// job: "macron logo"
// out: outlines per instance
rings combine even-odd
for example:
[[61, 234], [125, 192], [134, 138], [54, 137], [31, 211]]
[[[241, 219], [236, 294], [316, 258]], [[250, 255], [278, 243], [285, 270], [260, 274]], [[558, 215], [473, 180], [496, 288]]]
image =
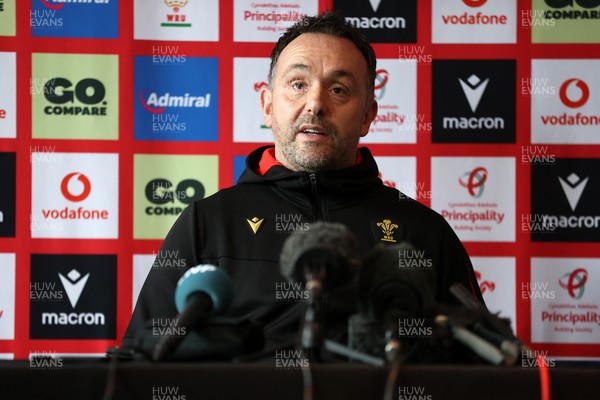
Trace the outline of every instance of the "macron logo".
[[86, 284], [90, 274], [89, 273], [82, 277], [80, 273], [77, 270], [73, 269], [67, 274], [67, 278], [60, 273], [58, 273], [60, 279], [66, 292], [73, 309], [75, 308], [78, 302], [82, 292]]
[[567, 177], [566, 181], [559, 177], [558, 178], [561, 185], [564, 193], [566, 197], [573, 212], [574, 212], [577, 206], [581, 196], [585, 188], [589, 178], [589, 176], [582, 180], [579, 176], [574, 173], [572, 173]]
[[381, 0], [369, 0], [374, 13], [375, 12], [376, 13], [379, 6], [381, 2]]
[[473, 74], [467, 79], [467, 82], [466, 82], [459, 78], [459, 81], [472, 111], [474, 113], [476, 110], [489, 81], [489, 78], [483, 81], [478, 77]]

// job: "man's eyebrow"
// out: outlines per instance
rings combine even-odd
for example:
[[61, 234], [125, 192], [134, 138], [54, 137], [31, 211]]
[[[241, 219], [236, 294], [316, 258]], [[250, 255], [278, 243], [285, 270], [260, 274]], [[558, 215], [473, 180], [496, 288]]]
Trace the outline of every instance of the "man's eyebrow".
[[308, 65], [301, 63], [294, 63], [285, 69], [284, 73], [289, 73], [290, 71], [297, 70], [301, 70], [306, 71], [309, 69]]

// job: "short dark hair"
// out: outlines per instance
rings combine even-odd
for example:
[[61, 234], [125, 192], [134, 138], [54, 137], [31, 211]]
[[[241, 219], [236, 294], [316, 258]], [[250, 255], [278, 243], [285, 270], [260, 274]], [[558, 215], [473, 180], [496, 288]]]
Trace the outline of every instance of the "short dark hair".
[[[319, 33], [347, 39], [349, 40], [356, 46], [363, 56], [367, 64], [368, 78], [368, 93], [373, 93], [376, 74], [376, 58], [374, 50], [363, 35], [340, 15], [332, 11], [327, 11], [323, 13], [315, 16], [305, 16], [299, 20], [292, 26], [285, 31], [283, 35], [279, 38], [271, 54], [271, 61], [269, 71], [268, 79], [270, 86], [272, 83], [273, 73], [279, 57], [285, 47], [302, 34], [307, 33]], [[371, 94], [367, 94], [371, 98]]]

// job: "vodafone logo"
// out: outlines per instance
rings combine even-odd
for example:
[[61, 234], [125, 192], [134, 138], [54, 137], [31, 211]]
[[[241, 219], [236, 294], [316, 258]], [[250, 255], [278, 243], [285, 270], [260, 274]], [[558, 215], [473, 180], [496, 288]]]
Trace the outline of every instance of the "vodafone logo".
[[[47, 220], [106, 220], [110, 217], [108, 210], [88, 209], [81, 206], [76, 208], [71, 208], [67, 206], [62, 209], [41, 209], [43, 218]], [[91, 192], [91, 183], [87, 176], [79, 172], [73, 172], [66, 175], [62, 180], [60, 186], [60, 190], [64, 198], [71, 202], [77, 203], [86, 200], [89, 196]]]
[[[89, 195], [91, 191], [91, 184], [89, 180], [85, 175], [78, 172], [74, 172], [65, 176], [61, 182], [61, 192], [66, 199], [73, 202], [79, 202], [85, 200]], [[78, 182], [82, 187], [80, 191], [73, 193], [73, 189], [76, 184], [73, 182]]]
[[[494, 25], [496, 26], [507, 25], [509, 20], [509, 16], [505, 14], [485, 14], [481, 11], [473, 12], [474, 13], [464, 12], [461, 14], [449, 14], [451, 13], [441, 15], [442, 21], [444, 25], [466, 26], [471, 25]], [[477, 8], [481, 7], [487, 3], [487, 0], [463, 0], [463, 3], [470, 8]]]
[[468, 6], [474, 8], [480, 7], [484, 5], [487, 1], [488, 0], [463, 0], [463, 3]]
[[476, 198], [480, 197], [483, 193], [485, 185], [487, 179], [488, 171], [483, 167], [478, 167], [473, 170], [464, 174], [459, 180], [459, 184], [463, 187], [467, 188], [468, 192], [472, 197]]
[[[571, 109], [576, 109], [582, 107], [588, 102], [590, 95], [590, 89], [586, 82], [577, 78], [572, 78], [563, 82], [559, 90], [559, 99], [565, 106]], [[600, 115], [588, 114], [584, 114], [581, 112], [573, 113], [563, 112], [562, 114], [556, 115], [540, 115], [542, 125], [559, 126], [596, 126], [600, 125]]]
[[[559, 94], [561, 102], [568, 107], [573, 108], [578, 108], [584, 105], [588, 100], [590, 95], [590, 91], [588, 85], [582, 80], [575, 78], [571, 78], [573, 79], [569, 79], [562, 84], [560, 88]], [[570, 86], [574, 86], [578, 88], [580, 92], [579, 98], [574, 99], [570, 98], [567, 92]]]
[[584, 289], [588, 278], [588, 271], [582, 268], [578, 268], [571, 272], [565, 274], [559, 279], [559, 283], [560, 287], [566, 289], [570, 297], [574, 299], [581, 299], [584, 293]]

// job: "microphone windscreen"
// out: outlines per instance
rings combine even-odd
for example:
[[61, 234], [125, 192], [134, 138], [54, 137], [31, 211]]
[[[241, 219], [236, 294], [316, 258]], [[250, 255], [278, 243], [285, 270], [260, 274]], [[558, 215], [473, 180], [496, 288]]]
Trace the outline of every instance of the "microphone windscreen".
[[281, 273], [286, 279], [297, 282], [303, 282], [305, 277], [306, 269], [314, 265], [326, 266], [328, 276], [324, 283], [330, 286], [343, 279], [347, 270], [351, 270], [359, 264], [359, 259], [356, 239], [346, 226], [338, 223], [317, 222], [309, 225], [308, 229], [304, 231], [297, 231], [291, 234], [285, 242], [280, 253], [280, 259]]
[[188, 297], [194, 293], [200, 292], [209, 296], [213, 304], [212, 314], [221, 314], [225, 312], [231, 304], [233, 296], [233, 285], [230, 278], [225, 271], [212, 265], [198, 265], [188, 270], [178, 281], [175, 292], [175, 301], [178, 312], [181, 313], [185, 307]]
[[434, 291], [432, 287], [435, 283], [435, 277], [433, 268], [427, 268], [423, 252], [419, 252], [410, 244], [405, 242], [395, 245], [378, 245], [366, 256], [359, 274], [358, 285], [358, 299], [359, 311], [371, 317], [379, 320], [392, 309], [416, 316], [421, 315], [424, 310], [429, 308], [434, 303]]

